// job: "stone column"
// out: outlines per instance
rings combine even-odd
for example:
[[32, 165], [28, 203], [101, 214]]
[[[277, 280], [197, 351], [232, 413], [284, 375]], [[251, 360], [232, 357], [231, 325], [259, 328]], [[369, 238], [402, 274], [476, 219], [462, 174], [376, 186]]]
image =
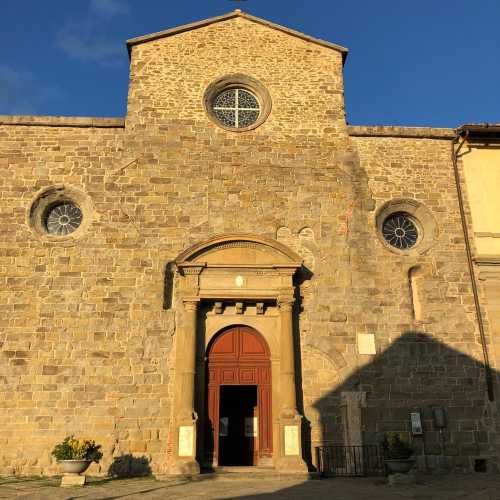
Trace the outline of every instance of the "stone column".
[[[360, 470], [360, 466], [364, 466], [363, 451], [362, 447], [363, 443], [362, 420], [362, 408], [366, 406], [366, 392], [356, 391], [343, 391], [341, 394], [341, 403], [342, 417], [344, 432], [344, 445], [349, 446], [359, 446], [355, 453], [348, 454], [345, 465], [348, 473]], [[356, 462], [353, 460], [356, 456]]]
[[356, 391], [342, 391], [341, 396], [341, 403], [344, 432], [344, 444], [348, 446], [359, 446], [363, 445], [362, 434], [362, 408], [366, 406], [366, 392]]
[[173, 417], [174, 421], [173, 444], [173, 454], [169, 468], [169, 474], [197, 474], [201, 471], [196, 458], [196, 430], [197, 416], [194, 410], [196, 359], [196, 336], [198, 299], [184, 299], [184, 316], [183, 327], [178, 334], [176, 350], [176, 369], [174, 395], [174, 404]]
[[278, 470], [290, 472], [307, 472], [307, 467], [302, 458], [301, 431], [302, 416], [297, 412], [296, 399], [295, 354], [293, 332], [293, 310], [294, 300], [291, 295], [284, 298], [280, 298], [278, 302], [281, 324], [280, 347], [280, 414], [279, 418], [280, 426], [280, 451], [277, 466]]

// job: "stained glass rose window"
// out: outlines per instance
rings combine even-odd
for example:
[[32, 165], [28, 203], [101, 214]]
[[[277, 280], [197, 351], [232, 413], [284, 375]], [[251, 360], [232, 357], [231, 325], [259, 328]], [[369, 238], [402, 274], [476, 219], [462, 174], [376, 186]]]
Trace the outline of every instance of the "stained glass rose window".
[[385, 240], [394, 247], [402, 250], [411, 248], [415, 245], [418, 239], [418, 230], [416, 224], [409, 215], [405, 213], [398, 212], [392, 214], [384, 220], [382, 227], [382, 233]]
[[67, 235], [75, 231], [80, 225], [82, 221], [82, 212], [76, 205], [70, 202], [64, 202], [51, 207], [47, 212], [45, 219], [45, 225], [49, 234], [58, 235]]
[[223, 91], [216, 95], [212, 102], [212, 110], [214, 115], [221, 124], [227, 127], [238, 128], [245, 128], [250, 126], [256, 122], [260, 114], [260, 106], [256, 97], [250, 91], [240, 88], [230, 88]]

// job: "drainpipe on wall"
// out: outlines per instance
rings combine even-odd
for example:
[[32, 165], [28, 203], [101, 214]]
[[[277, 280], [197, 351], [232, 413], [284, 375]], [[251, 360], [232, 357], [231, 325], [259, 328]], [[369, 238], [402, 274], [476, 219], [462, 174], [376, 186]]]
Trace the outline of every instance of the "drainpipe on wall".
[[494, 401], [493, 380], [488, 351], [482, 315], [480, 306], [478, 290], [475, 274], [470, 241], [465, 212], [459, 171], [458, 166], [458, 155], [462, 147], [467, 140], [469, 131], [465, 130], [461, 141], [457, 149], [455, 146], [459, 143], [461, 136], [461, 132], [457, 131], [456, 135], [451, 144], [452, 160], [459, 205], [461, 220], [465, 243], [467, 259], [473, 294], [476, 314], [480, 337], [483, 355], [486, 384], [489, 401]]

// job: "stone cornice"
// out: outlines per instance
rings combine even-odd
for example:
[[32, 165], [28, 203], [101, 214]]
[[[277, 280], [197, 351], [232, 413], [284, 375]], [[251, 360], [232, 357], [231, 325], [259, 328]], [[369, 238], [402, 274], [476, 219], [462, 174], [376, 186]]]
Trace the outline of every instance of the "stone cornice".
[[450, 128], [415, 127], [393, 126], [352, 126], [348, 126], [348, 135], [355, 137], [388, 137], [411, 138], [442, 139], [447, 139], [452, 140], [455, 136], [455, 130]]
[[66, 127], [95, 128], [125, 128], [125, 118], [89, 117], [52, 116], [18, 115], [0, 115], [0, 125], [33, 126]]
[[477, 256], [473, 258], [474, 262], [479, 266], [500, 266], [500, 255], [480, 255], [482, 256]]

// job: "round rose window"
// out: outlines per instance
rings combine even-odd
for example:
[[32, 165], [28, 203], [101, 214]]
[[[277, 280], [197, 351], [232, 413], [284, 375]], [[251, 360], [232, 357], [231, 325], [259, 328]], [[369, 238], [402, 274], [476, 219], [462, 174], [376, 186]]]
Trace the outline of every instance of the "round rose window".
[[394, 213], [388, 216], [383, 223], [382, 228], [382, 233], [385, 240], [392, 246], [399, 249], [408, 249], [414, 246], [417, 242], [419, 234], [416, 224], [408, 214], [399, 212], [401, 213]]
[[251, 126], [258, 120], [260, 113], [260, 106], [256, 97], [250, 91], [240, 88], [230, 88], [223, 91], [216, 95], [212, 102], [212, 112], [216, 119], [224, 126], [234, 128], [245, 128]]
[[48, 233], [54, 235], [67, 235], [75, 231], [80, 225], [82, 221], [82, 212], [76, 205], [70, 202], [64, 202], [51, 207], [47, 212], [45, 219], [45, 225]]

